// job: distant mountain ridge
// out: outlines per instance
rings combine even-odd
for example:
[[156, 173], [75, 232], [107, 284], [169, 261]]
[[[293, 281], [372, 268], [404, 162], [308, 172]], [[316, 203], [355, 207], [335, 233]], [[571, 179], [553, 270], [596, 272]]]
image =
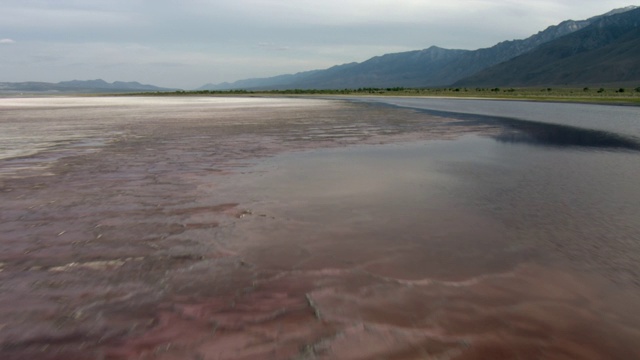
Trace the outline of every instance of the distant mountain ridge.
[[640, 83], [640, 8], [599, 18], [587, 27], [551, 42], [542, 45], [532, 51], [481, 71], [454, 84], [458, 86], [508, 86], [515, 87], [549, 85], [630, 84]]
[[541, 46], [583, 29], [604, 18], [614, 17], [638, 9], [635, 5], [620, 9], [616, 9], [604, 14], [580, 21], [568, 20], [547, 28], [528, 38], [521, 40], [504, 41], [491, 47], [475, 50], [452, 50], [433, 46], [427, 49], [382, 55], [374, 57], [361, 63], [352, 63], [339, 65], [323, 70], [316, 70], [267, 78], [249, 79], [228, 83], [205, 85], [198, 90], [230, 90], [235, 89], [256, 90], [279, 89], [326, 89], [383, 87], [432, 87], [449, 86], [484, 70], [532, 51]]
[[125, 82], [117, 81], [110, 83], [100, 79], [94, 80], [79, 80], [65, 81], [56, 83], [40, 82], [4, 82], [0, 83], [0, 92], [87, 92], [91, 93], [102, 92], [132, 92], [155, 91], [172, 91], [177, 89], [164, 88], [151, 85], [140, 84], [139, 82]]

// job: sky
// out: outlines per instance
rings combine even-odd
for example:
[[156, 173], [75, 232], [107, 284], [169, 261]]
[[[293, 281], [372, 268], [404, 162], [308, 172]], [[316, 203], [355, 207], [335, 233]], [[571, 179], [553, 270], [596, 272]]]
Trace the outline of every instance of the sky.
[[636, 4], [631, 0], [393, 0], [0, 0], [0, 82], [85, 80], [101, 78], [107, 81], [133, 81], [171, 88], [194, 89], [205, 84], [276, 75], [325, 68], [349, 62], [360, 62], [377, 55], [428, 48], [433, 45], [451, 49], [475, 49], [492, 46], [501, 41], [525, 38], [566, 19], [581, 20], [618, 8]]

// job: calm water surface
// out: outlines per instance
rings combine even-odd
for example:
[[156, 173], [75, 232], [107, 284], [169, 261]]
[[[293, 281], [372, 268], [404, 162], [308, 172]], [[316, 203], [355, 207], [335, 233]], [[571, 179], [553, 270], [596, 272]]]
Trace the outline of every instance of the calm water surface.
[[[514, 262], [530, 257], [540, 260], [556, 259], [585, 270], [605, 275], [615, 281], [640, 286], [640, 192], [640, 153], [632, 150], [615, 150], [576, 146], [564, 147], [500, 141], [490, 138], [471, 135], [453, 141], [434, 141], [313, 151], [279, 156], [261, 164], [262, 179], [247, 186], [247, 193], [264, 196], [263, 205], [280, 209], [282, 217], [304, 218], [314, 224], [308, 233], [329, 232], [317, 237], [328, 237], [337, 229], [361, 229], [372, 242], [395, 242], [410, 238], [412, 243], [428, 246], [433, 236], [447, 238], [454, 243], [459, 239], [464, 247], [495, 245], [499, 253], [513, 251]], [[450, 253], [452, 264], [459, 269], [462, 263]], [[488, 269], [493, 257], [485, 254]]]
[[[326, 181], [318, 194], [331, 192], [327, 188], [346, 189], [376, 189], [362, 196], [368, 200], [384, 197], [401, 200], [406, 211], [400, 211], [401, 217], [413, 217], [421, 206], [429, 206], [444, 201], [453, 214], [461, 208], [496, 220], [505, 226], [510, 238], [530, 244], [545, 243], [567, 257], [590, 266], [597, 271], [611, 272], [640, 285], [640, 226], [640, 186], [637, 180], [640, 175], [640, 107], [513, 101], [371, 97], [352, 100], [413, 108], [432, 114], [465, 120], [469, 123], [494, 124], [503, 129], [499, 134], [490, 136], [467, 136], [454, 141], [335, 150], [317, 154], [294, 155], [303, 159], [293, 167], [292, 173], [307, 174], [302, 184]], [[386, 201], [380, 200], [374, 208], [385, 209]], [[313, 187], [304, 187], [300, 194], [313, 192]], [[407, 177], [413, 180], [412, 186], [403, 182]], [[420, 222], [420, 215], [413, 221]]]
[[[310, 277], [316, 289], [305, 294], [323, 320], [352, 326], [361, 323], [363, 328], [344, 332], [343, 341], [331, 341], [329, 358], [352, 353], [355, 343], [365, 346], [362, 358], [374, 358], [415, 337], [456, 342], [446, 346], [456, 359], [522, 358], [577, 359], [633, 358], [640, 355], [637, 345], [640, 336], [640, 220], [640, 153], [634, 141], [611, 133], [554, 125], [504, 128], [505, 134], [496, 136], [465, 135], [454, 140], [359, 146], [285, 154], [266, 160], [250, 171], [261, 175], [258, 180], [236, 182], [249, 196], [244, 202], [256, 213], [272, 221], [247, 222], [235, 230], [234, 238], [254, 244], [242, 256], [254, 265], [293, 277]], [[416, 346], [423, 352], [406, 358], [420, 358], [437, 344]], [[394, 344], [382, 351], [380, 344]]]

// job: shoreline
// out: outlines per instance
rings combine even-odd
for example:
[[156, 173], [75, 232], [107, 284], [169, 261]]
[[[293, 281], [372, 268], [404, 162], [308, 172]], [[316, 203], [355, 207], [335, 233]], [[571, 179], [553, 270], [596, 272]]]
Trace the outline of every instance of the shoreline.
[[[47, 94], [37, 93], [19, 94], [11, 96], [4, 96], [0, 95], [0, 99], [39, 98], [75, 98], [116, 97], [148, 97], [171, 98], [205, 97], [258, 98], [322, 98], [326, 99], [348, 97], [378, 97], [385, 98], [389, 97], [412, 98], [457, 99], [500, 101], [524, 101], [550, 103], [565, 103], [622, 106], [640, 106], [640, 92], [637, 94], [611, 97], [599, 96], [577, 96], [572, 93], [554, 96], [547, 94], [543, 96], [524, 94], [513, 94], [505, 93], [498, 96], [480, 94], [474, 91], [473, 95], [460, 94], [442, 89], [443, 92], [450, 92], [446, 95], [418, 93], [399, 94], [392, 92], [385, 94], [372, 94], [347, 91], [346, 93], [335, 92], [322, 93], [322, 91], [297, 94], [286, 91], [246, 91], [242, 92], [230, 91], [209, 92], [195, 91], [189, 91], [177, 93], [170, 92], [150, 93], [141, 92], [133, 93], [67, 93]], [[524, 89], [525, 93], [535, 89]], [[578, 89], [571, 89], [571, 91], [578, 91]], [[562, 88], [556, 90], [562, 92]]]

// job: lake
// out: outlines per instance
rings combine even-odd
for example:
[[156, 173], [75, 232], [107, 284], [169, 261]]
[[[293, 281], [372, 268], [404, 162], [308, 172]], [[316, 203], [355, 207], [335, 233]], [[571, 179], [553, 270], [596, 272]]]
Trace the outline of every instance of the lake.
[[400, 98], [297, 99], [293, 98], [182, 98], [0, 99], [0, 123], [19, 152], [4, 143], [4, 159], [0, 161], [0, 249], [0, 319], [0, 354], [9, 359], [30, 356], [62, 357], [253, 359], [497, 358], [612, 359], [639, 357], [640, 319], [640, 109], [633, 107], [478, 100]]

